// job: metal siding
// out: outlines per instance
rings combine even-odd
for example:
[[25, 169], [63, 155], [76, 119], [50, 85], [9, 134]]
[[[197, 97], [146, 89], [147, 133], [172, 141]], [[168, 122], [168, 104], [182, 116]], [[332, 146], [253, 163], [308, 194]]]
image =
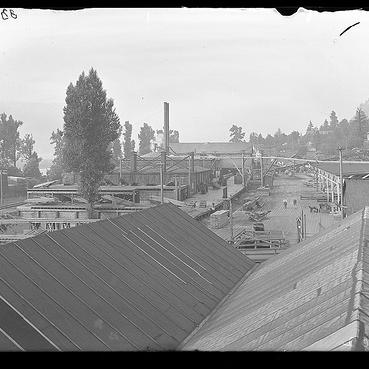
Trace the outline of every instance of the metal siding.
[[[189, 283], [185, 283], [174, 273], [163, 264], [153, 257], [152, 253], [146, 251], [142, 241], [137, 239], [131, 240], [120, 227], [119, 222], [122, 218], [116, 218], [117, 225], [113, 227], [102, 224], [102, 228], [106, 226], [106, 231], [115, 236], [119, 240], [124, 239], [126, 243], [133, 247], [133, 251], [136, 253], [135, 260], [139, 262], [145, 262], [145, 269], [149, 267], [152, 271], [152, 275], [157, 277], [158, 279], [169, 280], [174, 286], [175, 293], [180, 297], [184, 296], [189, 303], [190, 301], [187, 297], [191, 299], [195, 305], [197, 304], [204, 305], [207, 313], [209, 306], [213, 305], [214, 299], [209, 298], [208, 294], [202, 294], [196, 287]], [[122, 249], [122, 253], [128, 249], [126, 248]], [[106, 239], [110, 236], [106, 234]]]
[[6, 302], [2, 299], [0, 299], [0, 318], [1, 330], [4, 332], [16, 342], [25, 350], [38, 351], [57, 351], [58, 349], [47, 340], [25, 320]]
[[[181, 234], [176, 236], [175, 239], [171, 239], [170, 235], [167, 233], [170, 227], [169, 222], [166, 223], [165, 229], [158, 229], [158, 223], [147, 226], [148, 220], [138, 214], [133, 217], [132, 222], [135, 227], [140, 227], [141, 231], [147, 234], [145, 238], [159, 253], [167, 255], [169, 259], [175, 262], [178, 260], [181, 262], [179, 266], [194, 282], [203, 285], [208, 288], [208, 284], [214, 285], [217, 289], [224, 293], [232, 286], [234, 282], [229, 283], [221, 282], [208, 273], [206, 269], [200, 264], [203, 261], [197, 255], [193, 257], [186, 256], [190, 247], [191, 238], [189, 237], [184, 238]], [[171, 232], [175, 232], [175, 227]], [[152, 243], [148, 237], [152, 238]]]
[[[30, 257], [25, 258], [18, 248], [12, 248], [11, 252], [7, 252], [7, 257], [21, 269], [27, 271], [27, 277], [39, 286], [42, 291], [50, 296], [62, 306], [71, 311], [73, 311], [80, 321], [85, 323], [89, 330], [95, 333], [104, 343], [108, 348], [119, 350], [119, 348], [126, 345], [125, 338], [120, 332], [118, 332], [108, 318], [104, 319], [101, 300], [96, 297], [92, 298], [88, 291], [82, 288], [77, 290], [71, 285], [60, 280], [50, 273], [46, 271], [44, 266]], [[144, 344], [151, 343], [149, 339], [136, 331], [135, 327], [127, 324], [125, 331], [128, 337], [131, 335]], [[65, 273], [69, 279], [73, 279], [69, 273]], [[104, 306], [107, 311], [113, 312], [106, 306]], [[119, 339], [113, 339], [117, 335]], [[130, 342], [133, 347], [132, 341]]]
[[[34, 306], [58, 326], [58, 328], [67, 333], [82, 349], [87, 350], [95, 349], [96, 350], [108, 350], [108, 348], [88, 327], [84, 322], [77, 318], [75, 312], [59, 303], [48, 294], [44, 293], [34, 282], [23, 273], [10, 264], [6, 260], [1, 260], [1, 265], [0, 272], [2, 278], [10, 282], [14, 288], [21, 294], [24, 299]], [[27, 312], [22, 308], [21, 312], [31, 319], [33, 318], [25, 313]], [[12, 304], [14, 302], [9, 299]]]
[[[192, 259], [202, 266], [202, 273], [213, 282], [220, 286], [227, 287], [232, 286], [242, 273], [236, 275], [231, 269], [228, 264], [228, 260], [223, 260], [219, 254], [213, 240], [205, 239], [203, 235], [196, 229], [185, 223], [185, 219], [177, 219], [173, 213], [167, 212], [166, 216], [162, 214], [162, 219], [165, 220], [166, 226], [165, 228], [161, 230], [161, 236], [165, 235], [166, 238], [179, 247], [182, 253], [186, 253], [188, 256], [187, 260]], [[176, 234], [175, 231], [178, 227], [184, 225], [182, 234]], [[159, 225], [152, 219], [152, 228], [155, 228]], [[136, 214], [145, 218], [146, 222], [148, 217], [143, 214]], [[225, 244], [226, 247], [230, 248], [230, 246]], [[200, 243], [199, 240], [205, 240]]]
[[[112, 330], [112, 334], [115, 338], [111, 340], [118, 341], [122, 338], [125, 343], [130, 342], [135, 343], [136, 337], [142, 337], [138, 340], [137, 344], [154, 342], [153, 336], [161, 335], [165, 345], [169, 346], [173, 344], [173, 339], [163, 337], [163, 333], [158, 330], [154, 323], [145, 318], [144, 315], [134, 311], [131, 306], [121, 299], [117, 300], [112, 290], [103, 285], [88, 272], [82, 275], [83, 269], [80, 265], [76, 272], [80, 275], [71, 272], [71, 263], [69, 255], [62, 255], [59, 261], [46, 252], [38, 245], [36, 239], [33, 247], [28, 247], [26, 252], [37, 260], [43, 265], [45, 270], [61, 284], [80, 297], [86, 304], [100, 315], [102, 320], [109, 324]], [[60, 240], [55, 238], [58, 243], [58, 250], [63, 249]], [[125, 327], [124, 332], [120, 331], [120, 327]], [[158, 348], [161, 346], [158, 341]], [[48, 235], [52, 238], [53, 235]]]
[[[68, 269], [102, 297], [118, 311], [125, 316], [127, 316], [145, 331], [151, 333], [151, 337], [162, 335], [161, 341], [166, 339], [165, 345], [171, 346], [176, 341], [178, 344], [178, 340], [174, 340], [171, 335], [173, 334], [183, 338], [184, 330], [180, 329], [164, 316], [161, 311], [148, 304], [148, 301], [136, 293], [134, 289], [130, 289], [123, 279], [121, 282], [123, 284], [117, 283], [117, 277], [114, 281], [114, 275], [107, 270], [103, 266], [97, 259], [87, 262], [74, 254], [72, 258], [65, 247], [68, 243], [68, 239], [57, 239], [59, 247], [55, 248], [53, 255], [67, 265]], [[71, 245], [69, 252], [77, 251], [78, 248]], [[67, 237], [65, 233], [58, 236]], [[51, 233], [50, 237], [54, 236]], [[127, 288], [120, 288], [123, 286]]]
[[[220, 267], [225, 263], [229, 265], [229, 268], [223, 268], [224, 272], [227, 269], [238, 276], [244, 274], [245, 270], [249, 270], [255, 263], [226, 242], [206, 227], [205, 227], [199, 222], [188, 215], [183, 211], [172, 205], [167, 208], [158, 208], [156, 212], [162, 216], [159, 218], [164, 220], [166, 224], [171, 221], [177, 221], [181, 220], [181, 227], [187, 238], [189, 232], [197, 237], [195, 238], [204, 241], [199, 243], [210, 259], [213, 257], [217, 260]], [[146, 213], [148, 216], [153, 209], [154, 208], [150, 208]]]
[[[96, 256], [107, 265], [112, 272], [124, 283], [124, 280], [133, 289], [141, 293], [153, 304], [159, 309], [166, 312], [171, 313], [171, 308], [183, 313], [183, 318], [176, 316], [175, 321], [177, 325], [187, 324], [201, 318], [201, 314], [190, 310], [190, 307], [197, 302], [192, 296], [183, 292], [177, 294], [183, 298], [179, 299], [175, 292], [180, 288], [166, 279], [164, 274], [157, 275], [157, 270], [151, 264], [147, 263], [141, 255], [130, 254], [130, 251], [128, 247], [123, 248], [121, 245], [117, 245], [117, 249], [109, 249], [114, 242], [110, 240], [109, 244], [99, 243], [101, 247], [109, 256], [98, 252]], [[102, 238], [107, 239], [102, 228], [100, 228], [99, 233]], [[88, 237], [88, 233], [84, 236]], [[184, 311], [183, 307], [187, 308]]]

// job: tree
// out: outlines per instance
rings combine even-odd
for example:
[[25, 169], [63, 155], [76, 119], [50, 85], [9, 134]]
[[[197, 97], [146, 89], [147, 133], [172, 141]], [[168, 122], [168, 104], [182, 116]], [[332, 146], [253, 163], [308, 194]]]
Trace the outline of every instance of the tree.
[[41, 177], [41, 173], [39, 169], [39, 164], [42, 159], [38, 157], [37, 153], [34, 151], [29, 158], [23, 169], [23, 173], [25, 177], [39, 178]]
[[54, 150], [54, 156], [53, 163], [49, 170], [47, 174], [49, 179], [52, 180], [58, 180], [62, 178], [63, 168], [63, 146], [64, 142], [63, 137], [63, 131], [59, 129], [58, 128], [56, 132], [53, 131], [51, 136], [50, 139], [50, 143], [54, 145], [55, 145]]
[[151, 142], [155, 137], [155, 131], [147, 123], [143, 123], [145, 124], [141, 127], [140, 132], [138, 136], [139, 140], [139, 151], [140, 155], [143, 155], [147, 153], [151, 152]]
[[11, 114], [8, 118], [6, 113], [2, 113], [0, 117], [0, 138], [1, 158], [3, 165], [11, 165], [15, 167], [16, 163], [19, 158], [19, 154], [20, 148], [21, 143], [18, 129], [23, 123], [22, 121], [14, 120]]
[[113, 141], [111, 145], [112, 147], [112, 157], [115, 162], [119, 162], [120, 158], [122, 158], [122, 148], [121, 143], [119, 138], [120, 138], [122, 130], [122, 129], [120, 126], [118, 133], [118, 137]]
[[312, 134], [314, 130], [314, 127], [311, 121], [309, 121], [309, 123], [307, 127], [306, 134], [309, 135], [307, 134]]
[[330, 115], [330, 121], [329, 125], [330, 129], [334, 130], [335, 129], [337, 128], [338, 124], [338, 119], [336, 114], [335, 111], [332, 111]]
[[63, 162], [67, 170], [79, 172], [81, 177], [80, 188], [81, 195], [88, 201], [89, 216], [92, 216], [92, 205], [98, 198], [98, 189], [105, 173], [107, 173], [114, 168], [111, 162], [111, 152], [109, 149], [109, 144], [118, 138], [118, 134], [120, 126], [119, 118], [115, 112], [113, 100], [107, 98], [106, 92], [102, 86], [102, 82], [98, 76], [96, 71], [92, 67], [87, 76], [83, 71], [79, 78], [74, 86], [71, 82], [66, 91], [66, 105], [64, 108], [64, 126], [63, 135], [64, 139], [63, 150]]
[[123, 144], [124, 157], [128, 159], [131, 155], [131, 153], [134, 149], [135, 143], [132, 139], [131, 141], [132, 133], [132, 124], [129, 123], [129, 121], [126, 121], [124, 125], [124, 130], [123, 136], [124, 137]]
[[265, 144], [267, 147], [271, 147], [274, 146], [274, 139], [272, 135], [268, 134], [265, 139]]
[[258, 145], [263, 145], [265, 141], [265, 140], [262, 135], [261, 133], [260, 133], [257, 138], [257, 141]]
[[299, 143], [299, 141], [300, 135], [298, 131], [292, 131], [287, 137], [288, 143], [294, 151]]
[[179, 143], [179, 132], [176, 130], [170, 130], [169, 133], [169, 143]]
[[30, 134], [26, 134], [22, 140], [21, 139], [20, 153], [23, 158], [27, 161], [30, 159], [34, 151], [34, 148], [35, 140], [34, 140], [32, 135]]
[[239, 127], [235, 125], [232, 125], [232, 126], [229, 131], [230, 131], [230, 138], [229, 142], [237, 143], [235, 142], [244, 142], [244, 138], [245, 134], [246, 133], [242, 132], [242, 128], [241, 126]]
[[258, 136], [256, 132], [252, 132], [249, 137], [249, 141], [251, 145], [255, 146], [258, 142]]
[[362, 109], [358, 108], [357, 108], [355, 116], [351, 122], [352, 129], [352, 133], [357, 136], [357, 141], [359, 146], [361, 146], [364, 140], [365, 138], [366, 140], [367, 133], [369, 129], [369, 122], [367, 117], [365, 113]]
[[329, 129], [329, 124], [326, 118], [323, 124], [320, 128], [320, 130], [328, 131]]

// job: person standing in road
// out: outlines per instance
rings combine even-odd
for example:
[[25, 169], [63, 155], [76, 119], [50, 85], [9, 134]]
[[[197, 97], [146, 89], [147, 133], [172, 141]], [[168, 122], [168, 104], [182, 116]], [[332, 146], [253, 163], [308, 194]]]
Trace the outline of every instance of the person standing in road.
[[284, 207], [286, 210], [287, 206], [287, 200], [285, 199], [283, 201]]
[[297, 204], [297, 200], [295, 199], [294, 198], [293, 203], [293, 204], [295, 208]]

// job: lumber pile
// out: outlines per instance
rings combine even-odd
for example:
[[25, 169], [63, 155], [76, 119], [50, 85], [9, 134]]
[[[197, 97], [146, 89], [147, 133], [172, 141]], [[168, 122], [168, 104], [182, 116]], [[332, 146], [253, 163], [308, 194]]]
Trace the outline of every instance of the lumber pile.
[[215, 212], [210, 215], [210, 227], [218, 229], [224, 227], [227, 223], [228, 225], [228, 210], [220, 210]]

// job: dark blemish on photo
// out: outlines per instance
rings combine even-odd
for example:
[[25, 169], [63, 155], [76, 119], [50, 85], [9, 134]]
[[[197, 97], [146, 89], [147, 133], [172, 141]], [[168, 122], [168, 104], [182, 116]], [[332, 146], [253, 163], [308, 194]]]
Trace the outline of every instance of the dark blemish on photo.
[[361, 22], [358, 22], [354, 24], [345, 29], [342, 33], [341, 31], [340, 37], [341, 36], [347, 31], [351, 28], [359, 24]]

